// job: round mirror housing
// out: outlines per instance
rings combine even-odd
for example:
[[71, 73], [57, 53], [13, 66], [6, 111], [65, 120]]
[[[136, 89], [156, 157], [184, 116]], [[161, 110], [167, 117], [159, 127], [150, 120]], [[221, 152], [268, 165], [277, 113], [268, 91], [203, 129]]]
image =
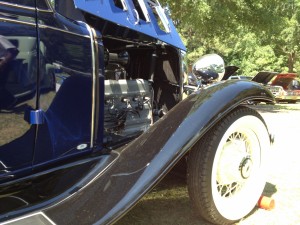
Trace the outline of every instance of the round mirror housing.
[[193, 74], [199, 78], [204, 83], [209, 83], [214, 81], [218, 81], [222, 80], [223, 77], [225, 72], [225, 64], [223, 58], [216, 54], [208, 54], [199, 58], [194, 64], [192, 68], [192, 70]]

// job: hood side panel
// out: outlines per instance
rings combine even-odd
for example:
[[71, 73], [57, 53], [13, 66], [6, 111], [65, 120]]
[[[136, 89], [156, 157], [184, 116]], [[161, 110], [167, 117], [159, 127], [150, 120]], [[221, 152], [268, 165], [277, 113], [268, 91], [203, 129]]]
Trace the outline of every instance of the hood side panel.
[[90, 1], [74, 0], [75, 7], [83, 11], [91, 14], [99, 18], [109, 21], [118, 25], [134, 31], [140, 33], [145, 34], [156, 39], [160, 40], [173, 46], [181, 49], [186, 51], [186, 49], [179, 35], [176, 30], [172, 21], [169, 16], [165, 12], [165, 22], [168, 26], [168, 31], [165, 31], [160, 28], [157, 18], [157, 15], [155, 15], [153, 9], [149, 6], [148, 1], [142, 1], [146, 7], [144, 10], [147, 10], [149, 21], [143, 20], [139, 14], [132, 0], [124, 0], [125, 4], [125, 8], [123, 9], [117, 6], [112, 0], [100, 1]]
[[273, 77], [274, 77], [279, 73], [275, 72], [264, 71], [260, 72], [251, 80], [256, 82], [259, 83], [266, 84], [271, 81]]

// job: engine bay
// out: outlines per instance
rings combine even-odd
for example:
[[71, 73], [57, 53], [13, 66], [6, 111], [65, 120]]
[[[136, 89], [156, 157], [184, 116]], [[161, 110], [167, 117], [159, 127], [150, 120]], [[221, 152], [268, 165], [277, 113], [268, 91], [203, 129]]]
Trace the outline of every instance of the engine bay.
[[180, 101], [181, 91], [180, 85], [181, 79], [180, 80], [179, 56], [178, 51], [169, 46], [160, 45], [154, 44], [150, 45], [140, 44], [133, 44], [126, 41], [104, 37], [103, 41], [105, 48], [105, 79], [104, 83], [105, 89], [104, 100], [104, 130], [109, 143], [115, 144], [122, 141], [136, 137], [149, 129], [150, 126], [158, 120]]
[[[65, 16], [74, 20], [79, 20], [83, 21], [96, 30], [101, 38], [100, 42], [103, 44], [104, 49], [103, 58], [105, 79], [104, 84], [105, 88], [104, 95], [104, 130], [107, 141], [106, 143], [116, 143], [123, 139], [136, 137], [145, 131], [179, 102], [181, 101], [183, 89], [182, 84], [181, 50], [175, 47], [144, 33], [133, 30], [85, 11], [80, 11], [71, 4], [68, 8], [58, 6], [57, 10]], [[122, 5], [115, 3], [117, 7], [122, 7]], [[168, 36], [170, 33], [164, 33]]]

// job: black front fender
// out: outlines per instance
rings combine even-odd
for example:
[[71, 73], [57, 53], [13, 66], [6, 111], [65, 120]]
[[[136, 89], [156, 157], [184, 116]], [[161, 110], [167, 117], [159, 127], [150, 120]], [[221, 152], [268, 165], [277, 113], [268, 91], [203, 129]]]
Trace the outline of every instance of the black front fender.
[[39, 211], [43, 215], [47, 217], [57, 224], [109, 224], [114, 222], [127, 212], [142, 196], [150, 190], [207, 131], [234, 108], [246, 101], [261, 101], [272, 102], [273, 98], [271, 93], [257, 83], [245, 81], [227, 81], [202, 90], [190, 96], [175, 107], [155, 124], [146, 132], [128, 145], [115, 151], [118, 156], [114, 163], [104, 171], [99, 171], [95, 172], [94, 179], [88, 182], [67, 198]]

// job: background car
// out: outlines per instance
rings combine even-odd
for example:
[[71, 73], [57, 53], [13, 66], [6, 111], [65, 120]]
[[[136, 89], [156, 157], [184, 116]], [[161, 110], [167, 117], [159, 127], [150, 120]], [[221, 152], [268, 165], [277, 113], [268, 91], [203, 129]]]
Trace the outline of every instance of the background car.
[[232, 76], [231, 76], [227, 79], [230, 80], [235, 80], [233, 79], [238, 80], [252, 80], [253, 77], [249, 76], [239, 75], [234, 75]]
[[282, 73], [272, 72], [262, 71], [257, 74], [252, 80], [265, 85], [272, 93], [274, 95], [277, 102], [283, 102], [296, 103], [298, 99], [299, 101], [300, 99], [300, 84], [298, 80], [296, 79], [298, 74], [294, 73]]

